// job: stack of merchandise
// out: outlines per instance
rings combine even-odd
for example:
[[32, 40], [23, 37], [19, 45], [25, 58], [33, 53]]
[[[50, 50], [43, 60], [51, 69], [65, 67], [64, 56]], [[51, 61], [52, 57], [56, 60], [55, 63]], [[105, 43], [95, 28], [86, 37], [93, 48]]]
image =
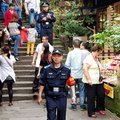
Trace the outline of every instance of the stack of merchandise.
[[103, 82], [111, 84], [116, 86], [119, 82], [118, 79], [120, 76], [120, 58], [116, 58], [114, 59], [106, 59], [101, 61], [102, 65], [101, 74], [103, 77]]

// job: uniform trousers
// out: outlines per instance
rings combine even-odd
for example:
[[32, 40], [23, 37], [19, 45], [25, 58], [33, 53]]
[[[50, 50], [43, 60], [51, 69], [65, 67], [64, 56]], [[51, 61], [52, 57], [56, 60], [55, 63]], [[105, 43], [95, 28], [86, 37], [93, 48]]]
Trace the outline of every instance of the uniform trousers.
[[34, 50], [34, 48], [35, 42], [28, 42], [27, 45], [27, 54], [33, 54]]
[[[105, 96], [105, 92], [104, 88], [103, 83], [101, 84], [93, 84], [91, 87], [89, 84], [85, 84], [87, 95], [88, 110], [88, 116], [95, 114], [95, 111], [100, 110], [105, 110], [104, 102]], [[96, 101], [96, 106], [95, 103], [95, 99]]]
[[[47, 114], [47, 120], [66, 120], [66, 111], [67, 97], [66, 96], [64, 97], [55, 97], [51, 96], [53, 97], [47, 96], [46, 97]], [[56, 114], [57, 111], [57, 116]]]
[[49, 38], [49, 42], [52, 46], [53, 44], [53, 29], [51, 28], [41, 28], [41, 41], [43, 36], [48, 36]]

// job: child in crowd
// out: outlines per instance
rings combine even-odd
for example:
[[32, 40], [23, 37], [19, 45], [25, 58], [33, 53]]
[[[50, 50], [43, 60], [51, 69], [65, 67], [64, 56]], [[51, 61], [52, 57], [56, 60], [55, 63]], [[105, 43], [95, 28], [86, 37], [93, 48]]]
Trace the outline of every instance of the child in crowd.
[[4, 24], [6, 28], [7, 28], [10, 21], [12, 17], [13, 13], [16, 13], [16, 11], [14, 11], [15, 5], [12, 3], [9, 4], [9, 9], [10, 10], [6, 11], [4, 20]]
[[[36, 40], [36, 36], [37, 38], [38, 34], [35, 28], [35, 24], [32, 23], [30, 26], [31, 28], [28, 29], [28, 37], [27, 50], [27, 56], [31, 55], [29, 54], [33, 55], [35, 42]], [[30, 50], [31, 48], [31, 52]]]

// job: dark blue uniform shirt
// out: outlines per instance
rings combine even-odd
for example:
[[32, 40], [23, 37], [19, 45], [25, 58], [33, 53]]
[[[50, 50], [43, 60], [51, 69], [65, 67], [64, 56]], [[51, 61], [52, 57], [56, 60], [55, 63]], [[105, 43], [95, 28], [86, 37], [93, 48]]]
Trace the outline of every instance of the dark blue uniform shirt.
[[[60, 68], [55, 69], [57, 68], [55, 68], [53, 63], [49, 64], [51, 65], [46, 66], [43, 72], [43, 74], [42, 78], [40, 82], [40, 85], [44, 86], [47, 87], [45, 86], [54, 87], [59, 87], [64, 88], [66, 86], [66, 82], [67, 80], [70, 76], [70, 69], [65, 66], [62, 64], [61, 64]], [[64, 92], [58, 92], [50, 91], [51, 94], [56, 96], [57, 95], [64, 96], [67, 94], [61, 94]]]
[[[53, 26], [52, 22], [55, 22], [56, 20], [56, 19], [53, 12], [49, 11], [48, 12], [42, 11], [39, 15], [38, 21], [41, 25], [42, 28], [52, 28]], [[47, 16], [48, 15], [52, 16], [51, 17], [51, 19], [46, 18], [48, 19], [45, 21], [42, 20], [43, 18]]]

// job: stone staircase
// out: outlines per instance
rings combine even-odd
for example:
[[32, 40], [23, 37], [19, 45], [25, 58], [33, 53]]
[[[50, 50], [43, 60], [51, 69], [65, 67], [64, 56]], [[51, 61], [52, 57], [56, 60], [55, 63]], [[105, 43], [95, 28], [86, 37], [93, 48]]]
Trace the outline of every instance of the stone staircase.
[[[35, 68], [31, 66], [32, 58], [32, 56], [26, 56], [27, 42], [25, 42], [20, 48], [19, 46], [18, 54], [19, 52], [19, 57], [20, 61], [17, 61], [14, 66], [14, 68], [16, 75], [16, 82], [13, 86], [13, 101], [20, 100], [28, 100], [33, 99], [32, 89], [32, 85], [34, 78], [34, 74]], [[58, 49], [63, 49], [63, 47], [60, 40], [58, 38], [54, 38], [53, 43], [53, 45], [55, 49], [60, 48]], [[3, 101], [8, 101], [8, 96], [7, 87], [5, 83], [3, 90]], [[4, 27], [3, 21], [1, 15], [1, 11], [0, 14], [0, 29], [3, 29]], [[23, 13], [23, 25], [27, 27], [27, 23], [25, 15]], [[36, 47], [40, 42], [40, 39], [37, 39], [36, 43], [35, 44], [35, 49]], [[66, 54], [63, 55], [65, 56], [63, 62], [65, 61], [66, 55]], [[10, 50], [13, 51], [13, 48]], [[64, 52], [65, 54], [65, 51]]]
[[[19, 53], [18, 51], [19, 55], [20, 61], [17, 61], [14, 66], [14, 68], [16, 75], [16, 82], [13, 87], [13, 93], [14, 91], [13, 98], [14, 101], [19, 100], [28, 100], [33, 99], [32, 89], [32, 85], [34, 78], [34, 69], [35, 71], [34, 67], [31, 66], [32, 58], [32, 56], [26, 56], [26, 47], [27, 42], [26, 42], [20, 47], [19, 48]], [[60, 48], [58, 49], [63, 49], [63, 47], [59, 39], [58, 38], [54, 38], [53, 43], [53, 45], [55, 49]], [[8, 101], [8, 97], [7, 88], [5, 84], [5, 87], [3, 89], [3, 99]], [[35, 44], [36, 47], [37, 45], [38, 44], [40, 40], [38, 39]], [[63, 55], [66, 57], [66, 54]], [[64, 58], [63, 63], [65, 60]]]

